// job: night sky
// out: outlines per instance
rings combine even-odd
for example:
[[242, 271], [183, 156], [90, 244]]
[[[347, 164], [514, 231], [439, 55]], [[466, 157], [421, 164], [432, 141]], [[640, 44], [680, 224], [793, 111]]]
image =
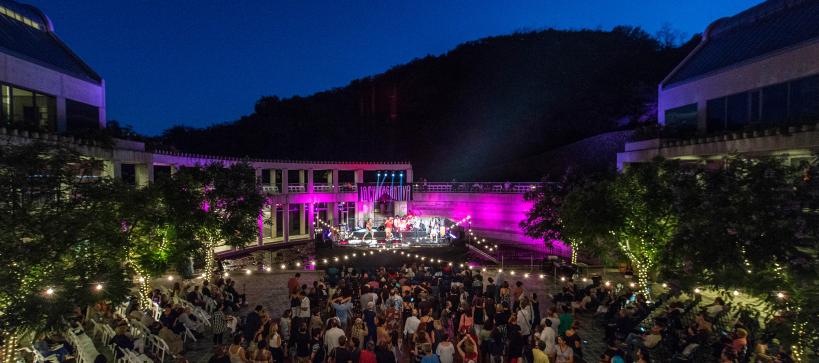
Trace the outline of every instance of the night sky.
[[513, 1], [514, 7], [507, 1], [375, 1], [165, 0], [21, 0], [39, 7], [50, 17], [59, 36], [106, 80], [108, 118], [132, 125], [139, 133], [156, 134], [175, 124], [201, 126], [234, 120], [252, 112], [254, 102], [262, 95], [307, 95], [327, 88], [344, 86], [353, 79], [382, 72], [393, 66], [430, 54], [440, 54], [465, 41], [522, 30], [551, 27], [565, 29], [594, 28], [608, 29], [616, 25], [636, 25], [653, 33], [667, 23], [687, 37], [700, 32], [713, 20], [736, 13], [760, 2], [756, 0], [607, 0]]

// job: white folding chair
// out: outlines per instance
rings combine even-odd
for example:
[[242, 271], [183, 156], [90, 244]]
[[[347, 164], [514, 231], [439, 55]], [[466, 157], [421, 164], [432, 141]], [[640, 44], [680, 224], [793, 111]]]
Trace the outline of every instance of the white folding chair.
[[169, 347], [165, 341], [160, 337], [155, 335], [151, 335], [150, 338], [154, 354], [158, 358], [160, 363], [164, 361], [165, 354], [169, 351]]
[[101, 324], [96, 321], [92, 319], [89, 319], [90, 322], [92, 327], [92, 333], [91, 337], [93, 338], [99, 336], [102, 332], [102, 328]]
[[185, 343], [187, 342], [187, 338], [190, 337], [195, 343], [197, 340], [196, 338], [190, 329], [186, 326], [185, 327], [185, 333], [183, 336], [183, 343]]

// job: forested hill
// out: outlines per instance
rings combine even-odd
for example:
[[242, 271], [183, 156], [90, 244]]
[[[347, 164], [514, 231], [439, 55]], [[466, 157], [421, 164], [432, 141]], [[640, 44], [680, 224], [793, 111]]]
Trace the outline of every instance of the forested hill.
[[[186, 152], [297, 160], [409, 160], [414, 164], [416, 178], [434, 180], [499, 179], [503, 175], [488, 175], [482, 170], [558, 147], [598, 133], [615, 129], [646, 114], [655, 102], [657, 84], [685, 55], [695, 43], [693, 39], [680, 48], [666, 45], [637, 28], [619, 27], [611, 31], [591, 30], [568, 31], [551, 29], [486, 38], [462, 44], [445, 54], [420, 58], [377, 75], [355, 80], [346, 86], [303, 97], [280, 99], [274, 96], [259, 98], [253, 113], [238, 120], [201, 129], [176, 126], [163, 132], [160, 142]], [[523, 175], [529, 179], [537, 179], [541, 175]]]

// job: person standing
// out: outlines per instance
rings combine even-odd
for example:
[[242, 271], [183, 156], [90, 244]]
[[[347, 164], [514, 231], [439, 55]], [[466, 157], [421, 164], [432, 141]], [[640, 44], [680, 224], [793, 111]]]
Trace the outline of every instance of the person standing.
[[307, 323], [301, 322], [296, 332], [292, 338], [294, 343], [295, 351], [295, 359], [296, 363], [308, 363], [310, 358], [311, 352], [311, 338], [307, 330]]
[[437, 354], [440, 360], [440, 363], [453, 363], [455, 350], [454, 346], [450, 340], [449, 334], [444, 334], [442, 341], [438, 343], [437, 348], [435, 353]]
[[224, 333], [228, 330], [226, 317], [223, 311], [223, 306], [221, 302], [217, 302], [216, 307], [212, 315], [212, 320], [213, 342], [216, 345], [221, 345], [223, 342], [223, 337]]
[[545, 348], [544, 352], [549, 356], [550, 361], [555, 361], [555, 340], [557, 335], [556, 332], [552, 326], [552, 320], [548, 319], [543, 319], [545, 325], [540, 335], [539, 339], [545, 343]]

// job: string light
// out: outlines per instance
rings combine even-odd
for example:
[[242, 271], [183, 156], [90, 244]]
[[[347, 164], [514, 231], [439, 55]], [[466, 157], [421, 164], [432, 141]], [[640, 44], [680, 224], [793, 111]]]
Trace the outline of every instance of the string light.
[[695, 294], [699, 294], [701, 293], [701, 289], [699, 288], [695, 288], [694, 291]]
[[782, 292], [777, 292], [777, 296], [779, 299], [783, 299], [785, 298], [785, 294]]
[[53, 295], [54, 291], [54, 289], [49, 287], [50, 288], [47, 288], [45, 292], [47, 296], [48, 295]]
[[265, 267], [265, 269], [267, 272], [271, 272], [272, 270], [272, 268], [268, 266], [269, 267]]
[[280, 266], [282, 270], [286, 269], [286, 265], [285, 264], [281, 264]]
[[668, 286], [667, 283], [662, 283], [662, 287], [665, 288], [669, 287]]
[[301, 262], [297, 262], [295, 263], [296, 267], [301, 267]]
[[96, 290], [99, 291], [103, 289], [103, 285], [100, 283], [98, 283], [95, 287]]
[[739, 296], [740, 294], [741, 293], [737, 290], [735, 290], [731, 293], [735, 296]]
[[611, 283], [610, 281], [607, 281], [603, 284], [606, 284], [604, 285], [608, 287], [612, 284]]
[[168, 281], [173, 281], [174, 279], [175, 278], [171, 275], [170, 274], [167, 278]]
[[539, 279], [544, 279], [545, 275], [543, 274], [539, 274]]
[[252, 273], [250, 269], [246, 269], [245, 271], [246, 275], [251, 275], [251, 273]]

